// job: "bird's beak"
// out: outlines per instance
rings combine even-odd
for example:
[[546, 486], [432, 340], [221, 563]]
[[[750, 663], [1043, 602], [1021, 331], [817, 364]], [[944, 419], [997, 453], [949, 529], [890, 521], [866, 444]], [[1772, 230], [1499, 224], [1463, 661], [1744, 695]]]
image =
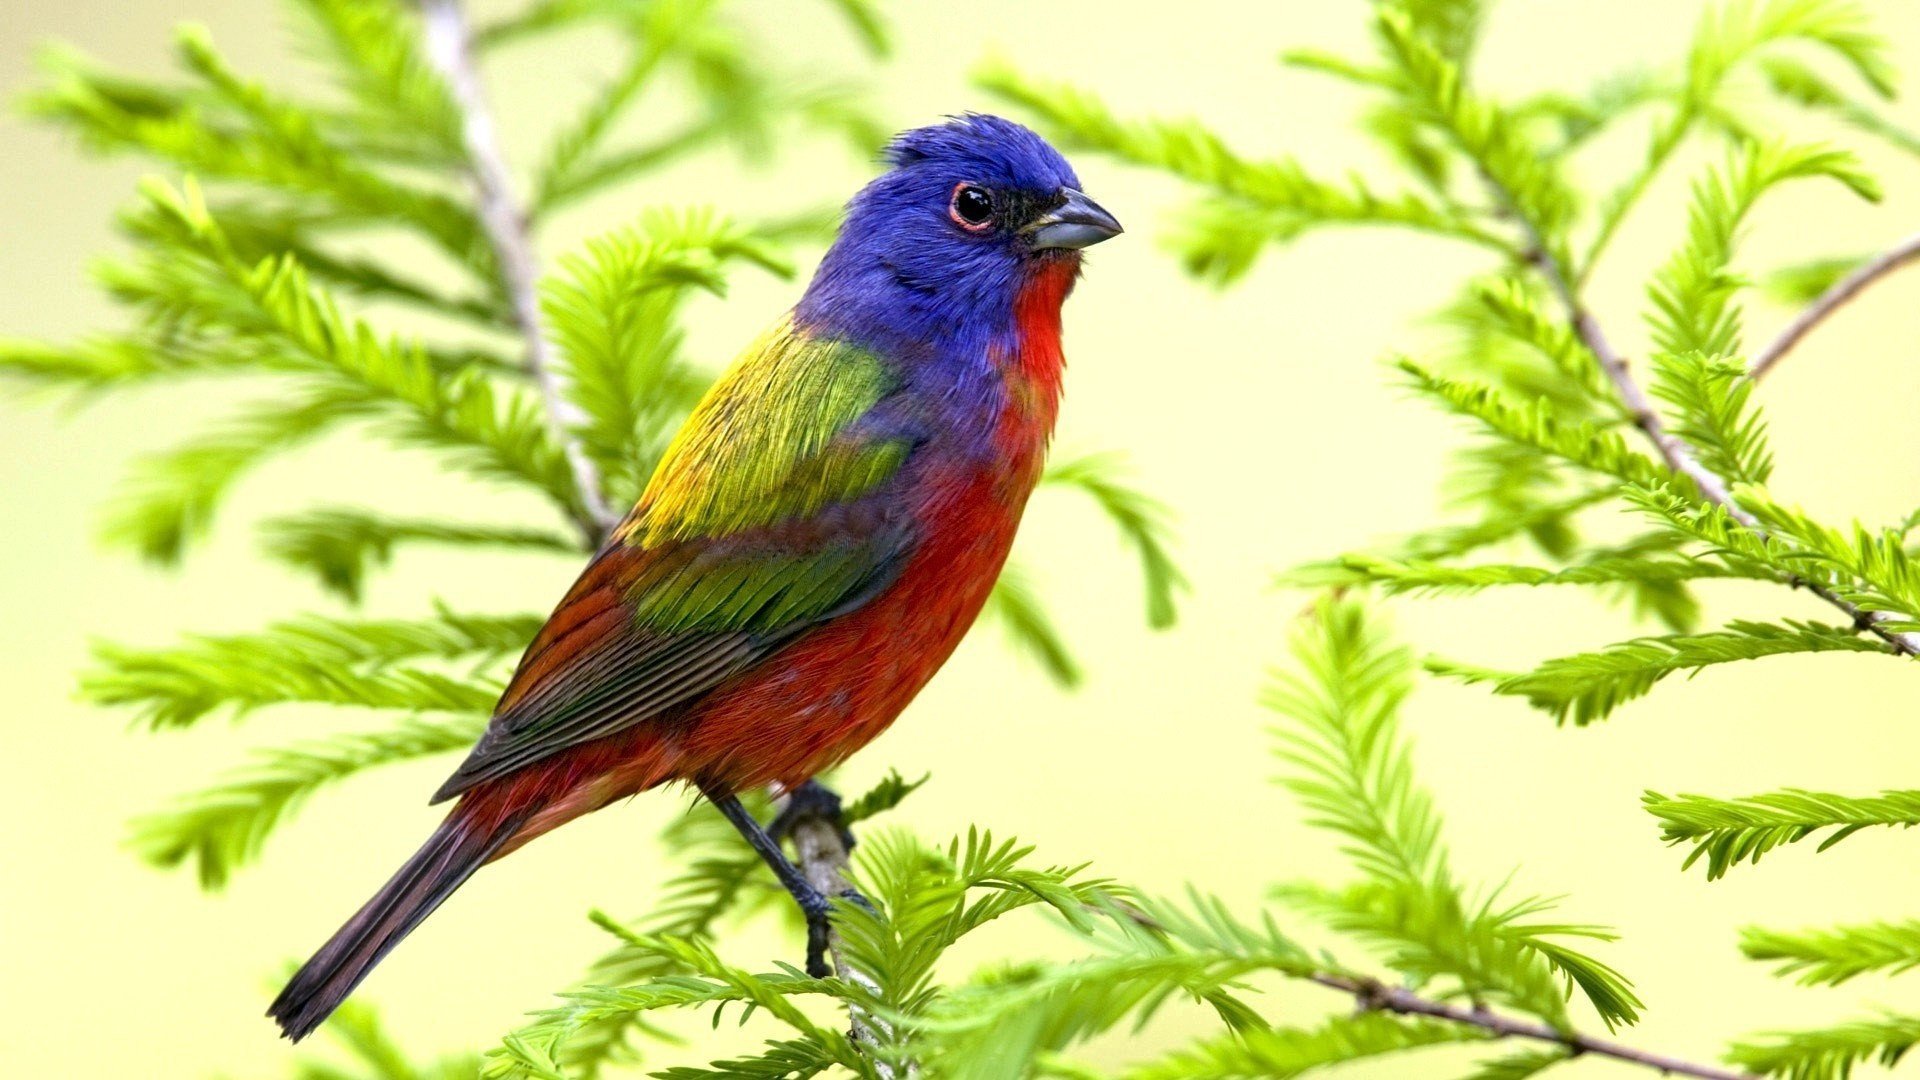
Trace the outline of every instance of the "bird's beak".
[[1023, 230], [1035, 250], [1052, 249], [1083, 249], [1123, 233], [1123, 228], [1114, 217], [1080, 191], [1066, 187], [1062, 192], [1064, 198], [1062, 202], [1032, 222]]

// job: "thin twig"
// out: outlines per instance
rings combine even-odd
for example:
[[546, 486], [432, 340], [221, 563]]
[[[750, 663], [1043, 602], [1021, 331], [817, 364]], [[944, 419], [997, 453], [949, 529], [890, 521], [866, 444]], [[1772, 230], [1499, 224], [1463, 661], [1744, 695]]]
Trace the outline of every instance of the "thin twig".
[[[1558, 1029], [1538, 1021], [1498, 1014], [1482, 1006], [1467, 1007], [1425, 998], [1405, 988], [1390, 986], [1372, 978], [1323, 971], [1291, 974], [1297, 978], [1352, 995], [1362, 1009], [1438, 1019], [1477, 1028], [1500, 1038], [1518, 1038], [1554, 1043], [1568, 1050], [1571, 1055], [1593, 1054], [1654, 1069], [1665, 1075], [1689, 1076], [1706, 1080], [1761, 1080], [1752, 1075], [1699, 1064], [1568, 1030]], [[1157, 934], [1165, 933], [1162, 924], [1128, 905], [1120, 905], [1120, 912], [1134, 923]], [[1089, 914], [1109, 913], [1110, 908], [1089, 909]]]
[[[797, 857], [796, 864], [812, 886], [824, 896], [838, 897], [852, 887], [846, 873], [850, 858], [839, 823], [820, 816], [808, 815], [795, 820], [788, 834], [794, 845]], [[849, 1001], [848, 1008], [852, 1039], [857, 1046], [870, 1049], [892, 1042], [892, 1032], [885, 1021]], [[829, 929], [828, 950], [836, 973], [840, 978], [861, 985], [877, 995], [880, 987], [846, 960], [838, 931]], [[873, 1067], [882, 1080], [894, 1080], [902, 1074], [889, 1063], [875, 1058]], [[915, 1070], [909, 1065], [905, 1071], [905, 1077], [915, 1076]]]
[[[1542, 273], [1565, 309], [1576, 336], [1593, 353], [1614, 386], [1633, 423], [1647, 436], [1671, 471], [1689, 478], [1705, 498], [1723, 508], [1738, 524], [1763, 537], [1769, 535], [1756, 517], [1733, 499], [1724, 480], [1700, 462], [1688, 443], [1667, 431], [1651, 401], [1632, 374], [1626, 358], [1615, 349], [1580, 298], [1559, 259], [1555, 257], [1531, 220], [1516, 210], [1515, 215], [1527, 233], [1529, 248], [1525, 258]], [[1883, 624], [1894, 616], [1863, 609], [1822, 584], [1796, 577], [1788, 580], [1791, 587], [1804, 588], [1845, 613], [1856, 629], [1877, 635], [1908, 657], [1920, 657], [1920, 634], [1888, 630]], [[1495, 180], [1487, 180], [1507, 205], [1513, 206], [1510, 196]]]
[[1575, 1055], [1591, 1054], [1645, 1067], [1665, 1075], [1693, 1077], [1702, 1080], [1759, 1080], [1755, 1076], [1645, 1051], [1612, 1041], [1557, 1029], [1540, 1022], [1503, 1015], [1481, 1007], [1469, 1007], [1426, 999], [1406, 989], [1336, 974], [1315, 974], [1307, 977], [1312, 982], [1353, 995], [1363, 1008], [1402, 1015], [1430, 1017], [1477, 1028], [1500, 1038], [1528, 1039], [1555, 1044]]
[[1783, 331], [1753, 359], [1748, 369], [1748, 377], [1756, 381], [1762, 378], [1792, 350], [1804, 336], [1875, 281], [1920, 257], [1920, 234], [1915, 234], [1894, 247], [1859, 266], [1829, 288], [1793, 319]]
[[1527, 259], [1541, 272], [1564, 307], [1576, 336], [1595, 355], [1624, 405], [1631, 421], [1649, 438], [1671, 470], [1689, 478], [1706, 498], [1727, 508], [1730, 514], [1748, 528], [1758, 528], [1758, 521], [1733, 501], [1724, 481], [1699, 461], [1689, 445], [1666, 430], [1652, 402], [1633, 376], [1626, 358], [1614, 348], [1591, 313], [1582, 303], [1557, 259], [1550, 253], [1529, 222], [1527, 226], [1531, 248]]
[[568, 462], [578, 492], [579, 512], [576, 524], [595, 547], [618, 520], [605, 501], [597, 469], [573, 431], [587, 419], [569, 397], [544, 328], [537, 295], [538, 272], [525, 217], [516, 200], [473, 59], [471, 29], [459, 0], [421, 0], [429, 58], [446, 83], [461, 116], [469, 179], [475, 193], [479, 220], [497, 262], [500, 284], [526, 348], [526, 365], [540, 388], [550, 428]]

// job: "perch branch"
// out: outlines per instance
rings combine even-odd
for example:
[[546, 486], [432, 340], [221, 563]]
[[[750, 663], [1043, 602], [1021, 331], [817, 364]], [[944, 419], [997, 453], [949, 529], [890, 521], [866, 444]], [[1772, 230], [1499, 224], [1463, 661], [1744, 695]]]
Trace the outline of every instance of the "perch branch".
[[1517, 1038], [1551, 1043], [1563, 1047], [1572, 1055], [1594, 1055], [1646, 1067], [1664, 1075], [1692, 1077], [1702, 1080], [1759, 1080], [1752, 1075], [1657, 1054], [1612, 1041], [1560, 1030], [1536, 1021], [1507, 1016], [1483, 1008], [1462, 1006], [1423, 998], [1409, 990], [1365, 979], [1326, 973], [1308, 976], [1312, 982], [1353, 995], [1362, 1008], [1402, 1015], [1434, 1018], [1484, 1030], [1498, 1038]]
[[1915, 234], [1894, 247], [1862, 264], [1830, 287], [1799, 314], [1752, 361], [1747, 372], [1749, 379], [1760, 380], [1792, 350], [1803, 337], [1874, 282], [1920, 257], [1920, 234]]
[[[852, 886], [846, 875], [850, 854], [839, 823], [818, 815], [808, 815], [795, 820], [788, 833], [796, 852], [796, 864], [811, 885], [823, 896], [833, 897], [843, 895]], [[857, 1005], [848, 1004], [852, 1040], [858, 1047], [873, 1048], [891, 1041], [892, 1033], [885, 1021]], [[845, 959], [838, 931], [829, 930], [828, 949], [835, 972], [843, 979], [861, 985], [877, 995], [880, 988]], [[907, 1080], [916, 1074], [910, 1065], [903, 1073], [886, 1062], [874, 1060], [874, 1068], [882, 1080]]]
[[516, 201], [473, 58], [471, 29], [459, 0], [421, 0], [429, 58], [446, 83], [461, 116], [468, 177], [476, 197], [478, 216], [498, 267], [499, 283], [508, 302], [515, 328], [525, 341], [527, 367], [540, 388], [549, 426], [568, 462], [578, 493], [577, 525], [593, 547], [619, 520], [605, 502], [597, 469], [573, 431], [587, 419], [568, 396], [564, 377], [557, 369], [543, 323], [537, 295], [538, 272], [524, 214]]

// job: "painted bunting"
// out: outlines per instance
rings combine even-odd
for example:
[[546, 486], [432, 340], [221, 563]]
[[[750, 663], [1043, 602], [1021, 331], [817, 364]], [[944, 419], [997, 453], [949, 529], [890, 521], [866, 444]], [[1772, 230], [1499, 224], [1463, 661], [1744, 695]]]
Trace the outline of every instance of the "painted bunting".
[[869, 742], [895, 719], [950, 655], [987, 600], [1043, 464], [1062, 389], [1061, 308], [1079, 273], [1082, 249], [1121, 233], [1119, 222], [1085, 195], [1065, 159], [1030, 129], [996, 116], [968, 115], [899, 135], [884, 155], [890, 168], [851, 199], [839, 232], [798, 305], [744, 352], [689, 416], [640, 497], [532, 641], [478, 744], [433, 798], [459, 801], [424, 845], [296, 974], [268, 1011], [294, 1041], [313, 1031], [397, 943], [484, 864], [575, 817], [675, 780], [698, 788], [746, 835], [799, 902], [809, 922], [808, 966], [822, 973], [828, 907], [734, 795], [767, 784], [795, 791]]

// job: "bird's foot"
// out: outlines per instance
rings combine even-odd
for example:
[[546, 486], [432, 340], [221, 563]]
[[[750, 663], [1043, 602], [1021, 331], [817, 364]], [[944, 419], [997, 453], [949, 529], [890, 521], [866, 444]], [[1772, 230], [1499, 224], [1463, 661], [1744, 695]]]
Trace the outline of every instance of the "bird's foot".
[[850, 853], [857, 842], [851, 830], [843, 821], [843, 805], [840, 796], [831, 789], [815, 780], [808, 780], [789, 793], [785, 804], [767, 827], [767, 833], [777, 841], [782, 841], [789, 837], [796, 826], [803, 821], [816, 819], [825, 821], [833, 825], [844, 848]]
[[[834, 974], [828, 958], [832, 927], [831, 922], [831, 904], [817, 891], [803, 897], [796, 897], [806, 922], [807, 930], [807, 949], [805, 969], [809, 977], [826, 978]], [[847, 903], [858, 906], [870, 914], [878, 916], [878, 909], [857, 890], [850, 887], [840, 891], [837, 896]]]
[[807, 938], [805, 970], [811, 978], [822, 979], [832, 976], [833, 971], [827, 960], [831, 931], [830, 916], [831, 905], [823, 895], [815, 891], [805, 896], [795, 896], [806, 922]]

